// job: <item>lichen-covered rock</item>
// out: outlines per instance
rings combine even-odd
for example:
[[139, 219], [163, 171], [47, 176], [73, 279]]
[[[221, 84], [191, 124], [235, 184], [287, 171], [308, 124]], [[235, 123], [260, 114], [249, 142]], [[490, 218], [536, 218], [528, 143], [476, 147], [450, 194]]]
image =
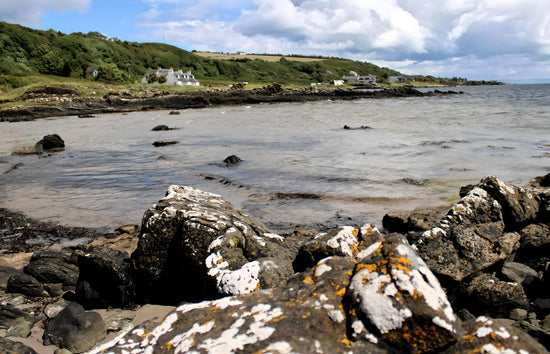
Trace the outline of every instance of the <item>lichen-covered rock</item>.
[[312, 353], [317, 352], [332, 353], [343, 352], [354, 343], [348, 339], [346, 332], [346, 316], [343, 300], [355, 262], [349, 258], [333, 257], [322, 261], [316, 268], [296, 275], [283, 287], [257, 291], [247, 295], [233, 296], [211, 301], [182, 305], [166, 317], [161, 324], [146, 323], [133, 329], [124, 336], [94, 349], [91, 354], [104, 352], [115, 353], [130, 352], [134, 350], [142, 352], [181, 352], [230, 353], [239, 352], [292, 353]]
[[413, 246], [435, 274], [447, 276], [458, 282], [477, 271], [482, 270], [508, 257], [518, 248], [520, 236], [518, 233], [504, 232], [505, 227], [502, 215], [502, 208], [499, 202], [491, 197], [485, 190], [479, 187], [474, 187], [455, 205], [451, 209], [446, 216], [437, 223], [432, 229], [425, 231]]
[[211, 301], [181, 305], [160, 324], [147, 323], [110, 342], [96, 348], [90, 353], [119, 353], [136, 351], [151, 352], [205, 352], [218, 353], [251, 352], [279, 353], [347, 352], [355, 353], [370, 352], [377, 353], [439, 351], [449, 347], [461, 336], [461, 330], [443, 291], [435, 277], [402, 237], [393, 236], [376, 242], [353, 256], [333, 256], [320, 260], [314, 267], [296, 274], [280, 287]]
[[411, 212], [392, 212], [385, 214], [382, 220], [384, 229], [388, 232], [395, 232], [405, 234], [412, 232], [425, 231], [431, 228], [445, 215], [448, 210], [448, 207], [439, 207], [435, 208], [416, 209]]
[[539, 202], [535, 195], [523, 188], [514, 186], [500, 180], [493, 176], [484, 178], [478, 186], [489, 193], [491, 197], [498, 201], [502, 208], [503, 219], [507, 229], [516, 231], [523, 226], [536, 220], [539, 210]]
[[474, 313], [478, 314], [482, 313], [496, 317], [506, 317], [513, 309], [518, 308], [529, 309], [529, 301], [521, 284], [503, 281], [486, 273], [483, 273], [467, 282], [460, 284], [462, 299], [468, 302], [464, 305], [471, 309]]
[[444, 354], [473, 353], [517, 353], [521, 354], [534, 353], [548, 353], [547, 349], [526, 333], [512, 325], [512, 321], [501, 319], [493, 319], [483, 316], [474, 320], [466, 322], [462, 325], [466, 332], [454, 346], [443, 352]]
[[82, 306], [75, 302], [72, 302], [47, 324], [43, 335], [44, 345], [55, 345], [61, 348], [65, 348], [74, 353], [80, 353], [90, 349], [106, 337], [106, 327], [100, 315], [95, 312], [86, 312]]
[[134, 263], [134, 268], [132, 276], [136, 283], [136, 291], [139, 303], [152, 302], [163, 304], [177, 304], [183, 301], [198, 301], [215, 298], [225, 295], [236, 295], [249, 293], [257, 289], [268, 288], [279, 284], [293, 274], [292, 264], [295, 254], [290, 248], [284, 246], [284, 238], [270, 232], [268, 228], [258, 220], [246, 214], [219, 196], [189, 187], [179, 186], [171, 186], [163, 199], [144, 214], [138, 246], [131, 256]]
[[296, 271], [301, 271], [316, 264], [322, 259], [332, 256], [354, 257], [363, 249], [365, 249], [373, 243], [380, 240], [382, 236], [374, 224], [366, 224], [360, 228], [345, 226], [318, 234], [312, 239], [301, 246], [293, 264]]
[[[382, 341], [399, 351], [415, 353], [440, 351], [455, 343], [461, 332], [457, 319], [445, 294], [438, 281], [427, 266], [401, 235], [393, 234], [374, 244], [356, 256], [360, 259], [348, 290], [355, 319], [350, 320], [358, 325], [353, 327], [355, 337], [359, 340], [367, 340], [377, 343]], [[358, 323], [358, 319], [366, 319], [366, 323]]]

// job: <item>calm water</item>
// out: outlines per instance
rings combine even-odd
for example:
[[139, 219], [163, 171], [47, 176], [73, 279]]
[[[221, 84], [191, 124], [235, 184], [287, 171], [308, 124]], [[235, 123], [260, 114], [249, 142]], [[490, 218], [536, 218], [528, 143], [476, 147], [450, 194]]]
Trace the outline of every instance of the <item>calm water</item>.
[[[168, 115], [169, 111], [156, 111], [101, 115], [91, 119], [69, 117], [14, 123], [0, 122], [0, 206], [22, 211], [31, 216], [72, 226], [111, 227], [127, 223], [139, 223], [144, 211], [161, 198], [170, 184], [188, 185], [220, 195], [265, 222], [278, 225], [336, 222], [343, 224], [371, 222], [380, 224], [382, 216], [389, 211], [444, 204], [456, 200], [460, 186], [476, 182], [488, 175], [495, 175], [506, 181], [521, 185], [536, 177], [550, 172], [550, 85], [510, 85], [502, 86], [464, 88], [465, 94], [445, 97], [322, 102], [222, 107], [181, 111], [181, 115]], [[12, 150], [37, 142], [43, 135], [57, 133], [66, 141], [66, 150], [43, 159], [33, 156], [10, 156]], [[221, 161], [233, 153], [245, 161], [237, 167], [226, 167]], [[157, 140], [178, 140], [180, 144], [156, 148], [151, 144]], [[150, 129], [159, 124], [165, 124], [178, 130], [154, 132]], [[343, 130], [343, 125], [372, 127], [365, 130]]]

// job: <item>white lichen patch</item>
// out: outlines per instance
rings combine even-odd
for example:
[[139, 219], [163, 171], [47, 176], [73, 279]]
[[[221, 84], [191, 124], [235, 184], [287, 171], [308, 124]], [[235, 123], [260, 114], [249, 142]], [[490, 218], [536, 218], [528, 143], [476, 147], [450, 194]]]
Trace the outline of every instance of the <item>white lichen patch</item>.
[[175, 348], [175, 353], [188, 353], [192, 347], [194, 342], [194, 338], [196, 334], [202, 334], [207, 333], [213, 329], [216, 321], [211, 321], [205, 324], [201, 325], [197, 323], [193, 324], [192, 328], [185, 332], [177, 335], [168, 342], [168, 344]]
[[476, 331], [476, 335], [478, 338], [482, 338], [487, 336], [493, 332], [493, 329], [490, 327], [481, 326], [483, 327], [479, 327]]
[[376, 251], [382, 244], [380, 241], [378, 241], [368, 247], [357, 254], [356, 258], [360, 260], [361, 259], [363, 259], [367, 257]]
[[503, 327], [500, 327], [500, 328], [494, 331], [494, 333], [504, 339], [509, 339], [511, 336], [509, 332]]
[[325, 263], [327, 262], [320, 261], [315, 269], [315, 273], [314, 274], [316, 278], [320, 277], [322, 275], [327, 272], [330, 272], [332, 269], [333, 268]]
[[[283, 313], [280, 308], [272, 308], [267, 304], [260, 304], [252, 308], [250, 312], [245, 312], [227, 329], [222, 332], [216, 337], [213, 336], [204, 340], [200, 343], [196, 343], [194, 347], [204, 350], [208, 353], [217, 354], [233, 353], [242, 349], [247, 345], [253, 344], [267, 339], [274, 333], [275, 329], [266, 325], [271, 321], [281, 316]], [[250, 318], [254, 319], [247, 328], [243, 328]]]
[[339, 249], [341, 253], [347, 256], [352, 257], [357, 253], [358, 247], [358, 236], [359, 230], [353, 227], [349, 226], [343, 226], [341, 231], [337, 233], [338, 234], [327, 241], [327, 246], [328, 246], [334, 249]]
[[355, 338], [362, 333], [365, 329], [364, 325], [361, 320], [356, 320], [352, 323], [351, 327], [353, 331], [353, 335]]
[[271, 233], [263, 233], [263, 236], [268, 238], [273, 239], [280, 241], [284, 241], [284, 237], [281, 236], [277, 234]]
[[279, 341], [271, 344], [262, 351], [262, 353], [269, 354], [292, 354], [293, 352], [292, 346], [287, 342]]
[[328, 312], [328, 316], [334, 321], [338, 323], [340, 323], [344, 321], [345, 319], [344, 313], [342, 311], [338, 310], [333, 310]]
[[236, 295], [242, 295], [247, 294], [257, 289], [259, 282], [259, 275], [261, 267], [258, 261], [249, 262], [243, 265], [240, 269], [234, 270], [227, 269], [229, 265], [227, 261], [224, 260], [219, 251], [208, 256], [205, 261], [209, 276], [213, 277], [216, 281], [218, 291], [223, 294]]
[[489, 343], [490, 344], [485, 344], [481, 349], [481, 353], [494, 354], [517, 354], [516, 350], [504, 348], [500, 348], [494, 345]]

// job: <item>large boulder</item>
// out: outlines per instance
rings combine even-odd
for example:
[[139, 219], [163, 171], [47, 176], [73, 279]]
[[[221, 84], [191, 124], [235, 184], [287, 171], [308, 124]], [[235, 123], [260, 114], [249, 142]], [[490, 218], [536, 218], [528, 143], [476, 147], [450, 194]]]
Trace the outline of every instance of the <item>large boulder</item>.
[[483, 188], [476, 186], [469, 191], [434, 227], [424, 233], [413, 245], [432, 270], [437, 274], [459, 281], [476, 272], [484, 269], [510, 256], [519, 246], [520, 235], [515, 232], [506, 232], [501, 203], [495, 199]]
[[215, 298], [225, 295], [237, 295], [249, 293], [257, 289], [269, 288], [280, 284], [293, 274], [292, 264], [295, 254], [290, 247], [285, 247], [284, 238], [271, 232], [263, 223], [239, 210], [220, 196], [184, 186], [170, 186], [166, 196], [144, 214], [138, 245], [131, 257], [133, 262], [132, 277], [136, 284], [136, 292], [139, 303], [177, 304], [183, 301], [198, 301]]
[[82, 306], [75, 302], [72, 302], [48, 323], [45, 329], [43, 337], [44, 345], [55, 345], [61, 348], [65, 348], [74, 353], [80, 353], [88, 350], [106, 337], [106, 327], [100, 315], [95, 312], [86, 312]]

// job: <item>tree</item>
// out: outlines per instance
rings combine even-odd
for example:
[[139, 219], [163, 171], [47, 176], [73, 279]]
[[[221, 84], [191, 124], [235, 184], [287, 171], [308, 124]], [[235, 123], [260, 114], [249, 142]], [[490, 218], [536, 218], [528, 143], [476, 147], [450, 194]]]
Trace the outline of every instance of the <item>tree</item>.
[[118, 68], [116, 64], [112, 63], [103, 63], [98, 66], [98, 74], [97, 79], [109, 82], [117, 82], [122, 83], [126, 81], [125, 74], [123, 71]]

